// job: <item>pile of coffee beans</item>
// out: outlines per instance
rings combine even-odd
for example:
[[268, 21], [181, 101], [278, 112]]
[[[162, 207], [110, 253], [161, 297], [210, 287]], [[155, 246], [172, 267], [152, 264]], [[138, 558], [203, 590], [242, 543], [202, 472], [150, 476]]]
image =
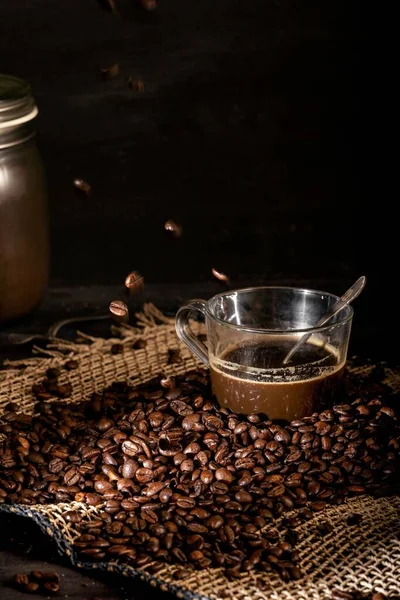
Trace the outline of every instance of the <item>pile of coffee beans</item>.
[[57, 573], [52, 572], [32, 571], [29, 573], [20, 573], [13, 576], [13, 585], [21, 591], [33, 594], [39, 594], [46, 595], [58, 593], [60, 589], [59, 578]]
[[[330, 503], [341, 504], [347, 497], [370, 492], [393, 480], [400, 467], [400, 425], [393, 407], [395, 403], [384, 386], [374, 386], [374, 396], [362, 395], [356, 385], [346, 401], [322, 412], [287, 424], [269, 421], [266, 415], [237, 415], [216, 405], [211, 394], [207, 372], [200, 370], [178, 377], [160, 377], [136, 389], [120, 381], [84, 403], [46, 402], [49, 398], [63, 398], [71, 392], [70, 386], [58, 384], [59, 371], [51, 368], [45, 380], [33, 387], [38, 399], [36, 417], [20, 414], [11, 405], [0, 421], [0, 502], [25, 504], [79, 501], [98, 508], [98, 516], [87, 523], [77, 511], [70, 511], [64, 516], [81, 532], [74, 545], [82, 561], [104, 561], [118, 558], [136, 567], [145, 567], [154, 561], [180, 564], [177, 577], [185, 577], [187, 568], [223, 567], [229, 578], [250, 570], [277, 571], [284, 580], [300, 578], [296, 528]], [[273, 525], [276, 518], [295, 508], [300, 510], [285, 520], [279, 532]], [[362, 518], [355, 516], [353, 526]]]

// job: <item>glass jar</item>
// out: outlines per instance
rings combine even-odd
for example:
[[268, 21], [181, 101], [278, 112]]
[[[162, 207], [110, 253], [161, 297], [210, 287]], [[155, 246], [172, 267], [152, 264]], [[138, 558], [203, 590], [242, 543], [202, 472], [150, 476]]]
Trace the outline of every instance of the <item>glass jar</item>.
[[38, 304], [48, 283], [49, 261], [49, 239], [46, 190], [43, 167], [35, 142], [34, 120], [38, 113], [29, 84], [15, 77], [0, 74], [0, 322], [19, 317], [27, 313]]

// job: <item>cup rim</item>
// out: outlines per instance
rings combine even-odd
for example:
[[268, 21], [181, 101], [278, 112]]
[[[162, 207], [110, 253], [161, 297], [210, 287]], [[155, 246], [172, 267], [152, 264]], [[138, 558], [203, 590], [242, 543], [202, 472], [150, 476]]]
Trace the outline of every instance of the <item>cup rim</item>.
[[255, 286], [225, 291], [215, 295], [206, 302], [205, 307], [206, 314], [213, 320], [220, 324], [233, 329], [252, 333], [265, 334], [282, 334], [291, 335], [295, 334], [318, 333], [324, 332], [334, 327], [345, 324], [352, 320], [354, 313], [354, 308], [350, 305], [346, 307], [349, 311], [348, 315], [333, 324], [329, 324], [318, 327], [285, 329], [281, 330], [277, 329], [273, 329], [257, 328], [229, 323], [221, 319], [213, 314], [210, 309], [210, 303], [216, 299], [235, 293], [249, 292], [267, 290], [294, 290], [300, 292], [304, 292], [308, 294], [317, 294], [332, 297], [336, 302], [340, 297], [328, 292], [324, 291], [307, 288], [301, 288], [293, 286], [281, 286]]

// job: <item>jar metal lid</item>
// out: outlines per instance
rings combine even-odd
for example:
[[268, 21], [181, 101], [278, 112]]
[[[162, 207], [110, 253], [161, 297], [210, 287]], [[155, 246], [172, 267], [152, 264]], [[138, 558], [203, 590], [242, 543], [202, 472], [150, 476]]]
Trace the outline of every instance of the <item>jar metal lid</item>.
[[28, 122], [34, 119], [38, 115], [38, 110], [31, 93], [31, 89], [28, 83], [23, 80], [13, 76], [0, 74], [0, 130], [20, 125]]

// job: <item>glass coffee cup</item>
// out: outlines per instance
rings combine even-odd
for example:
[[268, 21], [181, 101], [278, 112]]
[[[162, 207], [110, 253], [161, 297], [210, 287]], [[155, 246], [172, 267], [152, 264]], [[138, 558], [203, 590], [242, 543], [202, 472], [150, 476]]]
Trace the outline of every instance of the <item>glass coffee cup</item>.
[[[176, 330], [179, 337], [210, 369], [212, 391], [221, 406], [229, 408], [236, 413], [248, 414], [265, 413], [269, 419], [289, 421], [302, 418], [330, 405], [338, 393], [346, 361], [353, 314], [352, 306], [347, 306], [341, 311], [325, 326], [315, 328], [315, 323], [328, 312], [339, 298], [326, 292], [288, 287], [259, 287], [221, 293], [208, 300], [192, 300], [180, 309], [176, 316]], [[190, 327], [189, 317], [194, 310], [204, 314], [207, 334], [207, 347], [194, 335]], [[287, 364], [283, 364], [286, 355], [306, 333], [309, 337], [298, 349]]]

